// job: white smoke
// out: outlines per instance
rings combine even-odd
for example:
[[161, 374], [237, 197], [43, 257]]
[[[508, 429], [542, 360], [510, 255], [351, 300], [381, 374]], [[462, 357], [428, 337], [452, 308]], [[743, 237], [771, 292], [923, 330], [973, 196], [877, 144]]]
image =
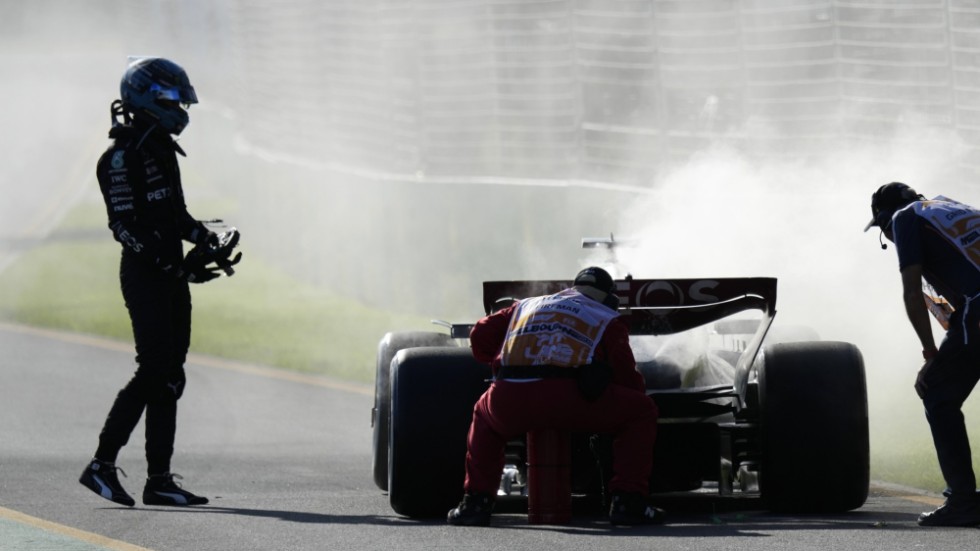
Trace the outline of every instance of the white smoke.
[[[747, 105], [731, 80], [720, 81], [716, 91], [701, 82], [716, 61], [742, 69], [737, 52], [695, 43], [695, 21], [734, 19], [694, 13], [702, 3], [676, 3], [677, 14], [662, 14], [637, 3], [636, 13], [602, 14], [602, 2], [580, 13], [546, 4], [539, 13], [512, 16], [533, 3], [499, 4], [501, 29], [491, 29], [491, 17], [479, 6], [373, 2], [297, 2], [293, 11], [274, 3], [38, 0], [0, 6], [3, 113], [4, 189], [0, 225], [5, 251], [24, 242], [24, 229], [52, 223], [79, 197], [63, 190], [93, 184], [92, 168], [108, 127], [108, 104], [116, 97], [127, 54], [169, 56], [186, 68], [201, 100], [181, 141], [190, 156], [183, 162], [191, 211], [200, 217], [223, 216], [243, 230], [243, 246], [302, 279], [377, 306], [466, 322], [479, 315], [481, 280], [570, 278], [582, 265], [610, 261], [606, 250], [581, 251], [580, 238], [613, 234], [631, 245], [616, 250], [616, 262], [637, 278], [773, 276], [779, 279], [777, 326], [811, 326], [823, 339], [853, 342], [863, 351], [873, 389], [895, 383], [917, 408], [909, 389], [920, 350], [903, 311], [895, 250], [881, 251], [876, 232], [860, 233], [870, 216], [869, 196], [883, 182], [904, 181], [926, 195], [942, 194], [980, 205], [974, 177], [958, 171], [965, 150], [942, 115], [942, 79], [929, 80], [929, 91], [875, 81], [889, 67], [912, 74], [921, 66], [851, 62], [839, 83], [830, 71], [821, 39], [832, 35], [833, 2], [812, 2], [813, 49], [758, 46], [753, 70], [767, 71], [754, 93], [771, 93], [774, 106], [791, 114], [783, 126], [738, 110]], [[541, 128], [542, 112], [555, 115], [557, 129], [574, 128], [575, 147], [598, 135], [577, 157], [548, 157], [548, 168], [580, 167], [581, 182], [535, 172], [536, 142], [516, 150], [508, 137]], [[427, 139], [440, 132], [443, 147], [473, 139], [474, 160], [443, 154], [441, 174], [421, 161]], [[843, 101], [828, 120], [814, 120], [810, 103], [781, 103], [778, 90], [797, 90], [796, 101], [812, 90]], [[838, 142], [807, 150], [783, 130], [821, 130], [839, 123]], [[882, 52], [905, 54], [946, 72], [942, 48], [885, 48]], [[224, 197], [240, 206], [236, 212], [204, 212], [198, 200]], [[508, 174], [446, 172], [457, 159], [464, 166], [497, 167]], [[859, 133], [841, 120], [883, 126], [878, 134]], [[579, 99], [590, 104], [566, 121], [562, 106]], [[887, 5], [848, 9], [849, 13], [872, 19]], [[657, 16], [667, 32], [658, 48], [651, 46]], [[347, 155], [336, 153], [354, 142], [374, 144]], [[745, 16], [778, 17], [782, 9], [759, 9]], [[561, 85], [560, 100], [548, 103], [547, 87]], [[655, 60], [668, 68], [655, 78], [646, 70]], [[553, 153], [560, 130], [541, 140]], [[880, 96], [856, 97], [853, 89], [862, 85]], [[786, 10], [807, 19], [807, 2]], [[98, 191], [90, 186], [83, 198], [99, 201]], [[574, 23], [593, 17], [576, 37]], [[543, 65], [539, 75], [528, 68], [531, 59]], [[415, 72], [428, 58], [431, 70]], [[507, 125], [492, 117], [506, 112]], [[582, 83], [567, 75], [589, 75]]]

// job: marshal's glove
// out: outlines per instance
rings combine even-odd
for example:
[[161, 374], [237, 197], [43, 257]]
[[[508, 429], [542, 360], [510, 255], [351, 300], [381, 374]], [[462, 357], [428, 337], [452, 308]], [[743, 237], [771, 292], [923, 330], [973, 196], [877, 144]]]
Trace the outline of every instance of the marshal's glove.
[[241, 235], [234, 227], [227, 231], [220, 234], [213, 234], [215, 237], [197, 245], [189, 251], [184, 260], [177, 275], [192, 283], [203, 283], [214, 279], [220, 276], [222, 272], [229, 277], [234, 274], [233, 266], [241, 260], [242, 255], [240, 251], [232, 257]]

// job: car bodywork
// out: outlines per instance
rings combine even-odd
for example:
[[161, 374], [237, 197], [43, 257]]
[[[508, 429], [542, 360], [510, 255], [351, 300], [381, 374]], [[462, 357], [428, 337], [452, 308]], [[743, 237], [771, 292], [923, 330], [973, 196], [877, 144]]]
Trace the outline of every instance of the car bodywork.
[[[662, 354], [637, 354], [637, 367], [660, 411], [651, 493], [715, 490], [721, 495], [758, 495], [771, 510], [840, 511], [861, 507], [867, 497], [869, 465], [866, 392], [862, 356], [852, 344], [835, 342], [768, 343], [766, 339], [775, 317], [777, 280], [773, 278], [638, 279], [629, 277], [615, 282], [620, 314], [629, 327], [634, 350], [641, 349], [644, 338], [667, 339], [697, 331], [721, 342], [678, 359]], [[449, 334], [386, 335], [379, 350], [376, 402], [372, 415], [375, 427], [375, 481], [388, 492], [393, 509], [411, 517], [439, 515], [461, 495], [465, 439], [473, 404], [489, 383], [489, 368], [472, 360], [466, 341], [473, 324], [445, 324]], [[601, 494], [609, 475], [611, 440], [607, 435], [573, 434], [572, 487], [576, 494]], [[571, 286], [568, 280], [483, 282], [483, 309], [489, 314], [500, 301], [550, 294]], [[524, 489], [526, 455], [522, 440], [508, 447], [508, 466], [502, 476], [501, 495], [519, 495]], [[417, 468], [434, 474], [421, 484], [409, 479]], [[800, 473], [804, 471], [809, 479], [804, 485]], [[377, 435], [383, 423], [386, 436]]]

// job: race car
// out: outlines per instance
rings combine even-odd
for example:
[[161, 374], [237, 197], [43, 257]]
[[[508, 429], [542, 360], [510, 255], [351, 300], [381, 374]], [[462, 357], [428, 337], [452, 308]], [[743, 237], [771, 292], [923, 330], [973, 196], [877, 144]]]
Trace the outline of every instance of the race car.
[[[869, 491], [869, 442], [867, 391], [862, 353], [851, 343], [814, 340], [795, 341], [770, 338], [775, 314], [777, 280], [771, 278], [638, 279], [629, 276], [616, 282], [620, 313], [629, 326], [637, 365], [660, 412], [650, 493], [716, 492], [721, 496], [756, 496], [769, 510], [787, 512], [843, 512], [861, 507]], [[387, 333], [379, 343], [373, 414], [374, 482], [388, 493], [391, 506], [397, 514], [415, 518], [442, 516], [462, 497], [467, 436], [474, 404], [491, 383], [490, 367], [473, 359], [467, 340], [472, 324], [445, 324], [444, 331]], [[611, 439], [608, 435], [572, 434], [571, 489], [577, 496], [602, 496], [611, 470]], [[571, 286], [571, 280], [483, 282], [483, 304], [486, 314], [516, 299], [549, 294]], [[526, 495], [526, 439], [510, 442], [499, 497]]]

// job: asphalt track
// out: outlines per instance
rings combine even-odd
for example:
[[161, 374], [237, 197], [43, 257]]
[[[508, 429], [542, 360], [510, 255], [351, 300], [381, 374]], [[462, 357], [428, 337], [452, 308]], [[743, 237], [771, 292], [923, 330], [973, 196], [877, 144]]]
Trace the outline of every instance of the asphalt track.
[[[184, 475], [186, 488], [210, 497], [210, 505], [186, 509], [142, 506], [127, 508], [100, 499], [76, 482], [94, 447], [101, 424], [113, 397], [134, 369], [131, 344], [0, 323], [0, 550], [149, 550], [164, 551], [376, 549], [561, 549], [565, 551], [603, 549], [793, 550], [798, 549], [931, 549], [977, 551], [980, 533], [974, 529], [926, 529], [915, 526], [916, 514], [939, 503], [938, 496], [876, 486], [866, 506], [854, 513], [826, 516], [779, 516], [760, 511], [755, 500], [722, 501], [707, 495], [665, 500], [672, 522], [666, 526], [611, 529], [592, 511], [579, 511], [569, 526], [529, 525], [519, 502], [505, 504], [490, 528], [458, 528], [436, 521], [419, 522], [396, 516], [371, 480], [369, 409], [373, 398], [368, 387], [193, 355], [188, 364], [188, 389], [181, 401], [175, 471]], [[123, 483], [139, 499], [145, 466], [140, 426], [118, 461], [128, 474]]]

